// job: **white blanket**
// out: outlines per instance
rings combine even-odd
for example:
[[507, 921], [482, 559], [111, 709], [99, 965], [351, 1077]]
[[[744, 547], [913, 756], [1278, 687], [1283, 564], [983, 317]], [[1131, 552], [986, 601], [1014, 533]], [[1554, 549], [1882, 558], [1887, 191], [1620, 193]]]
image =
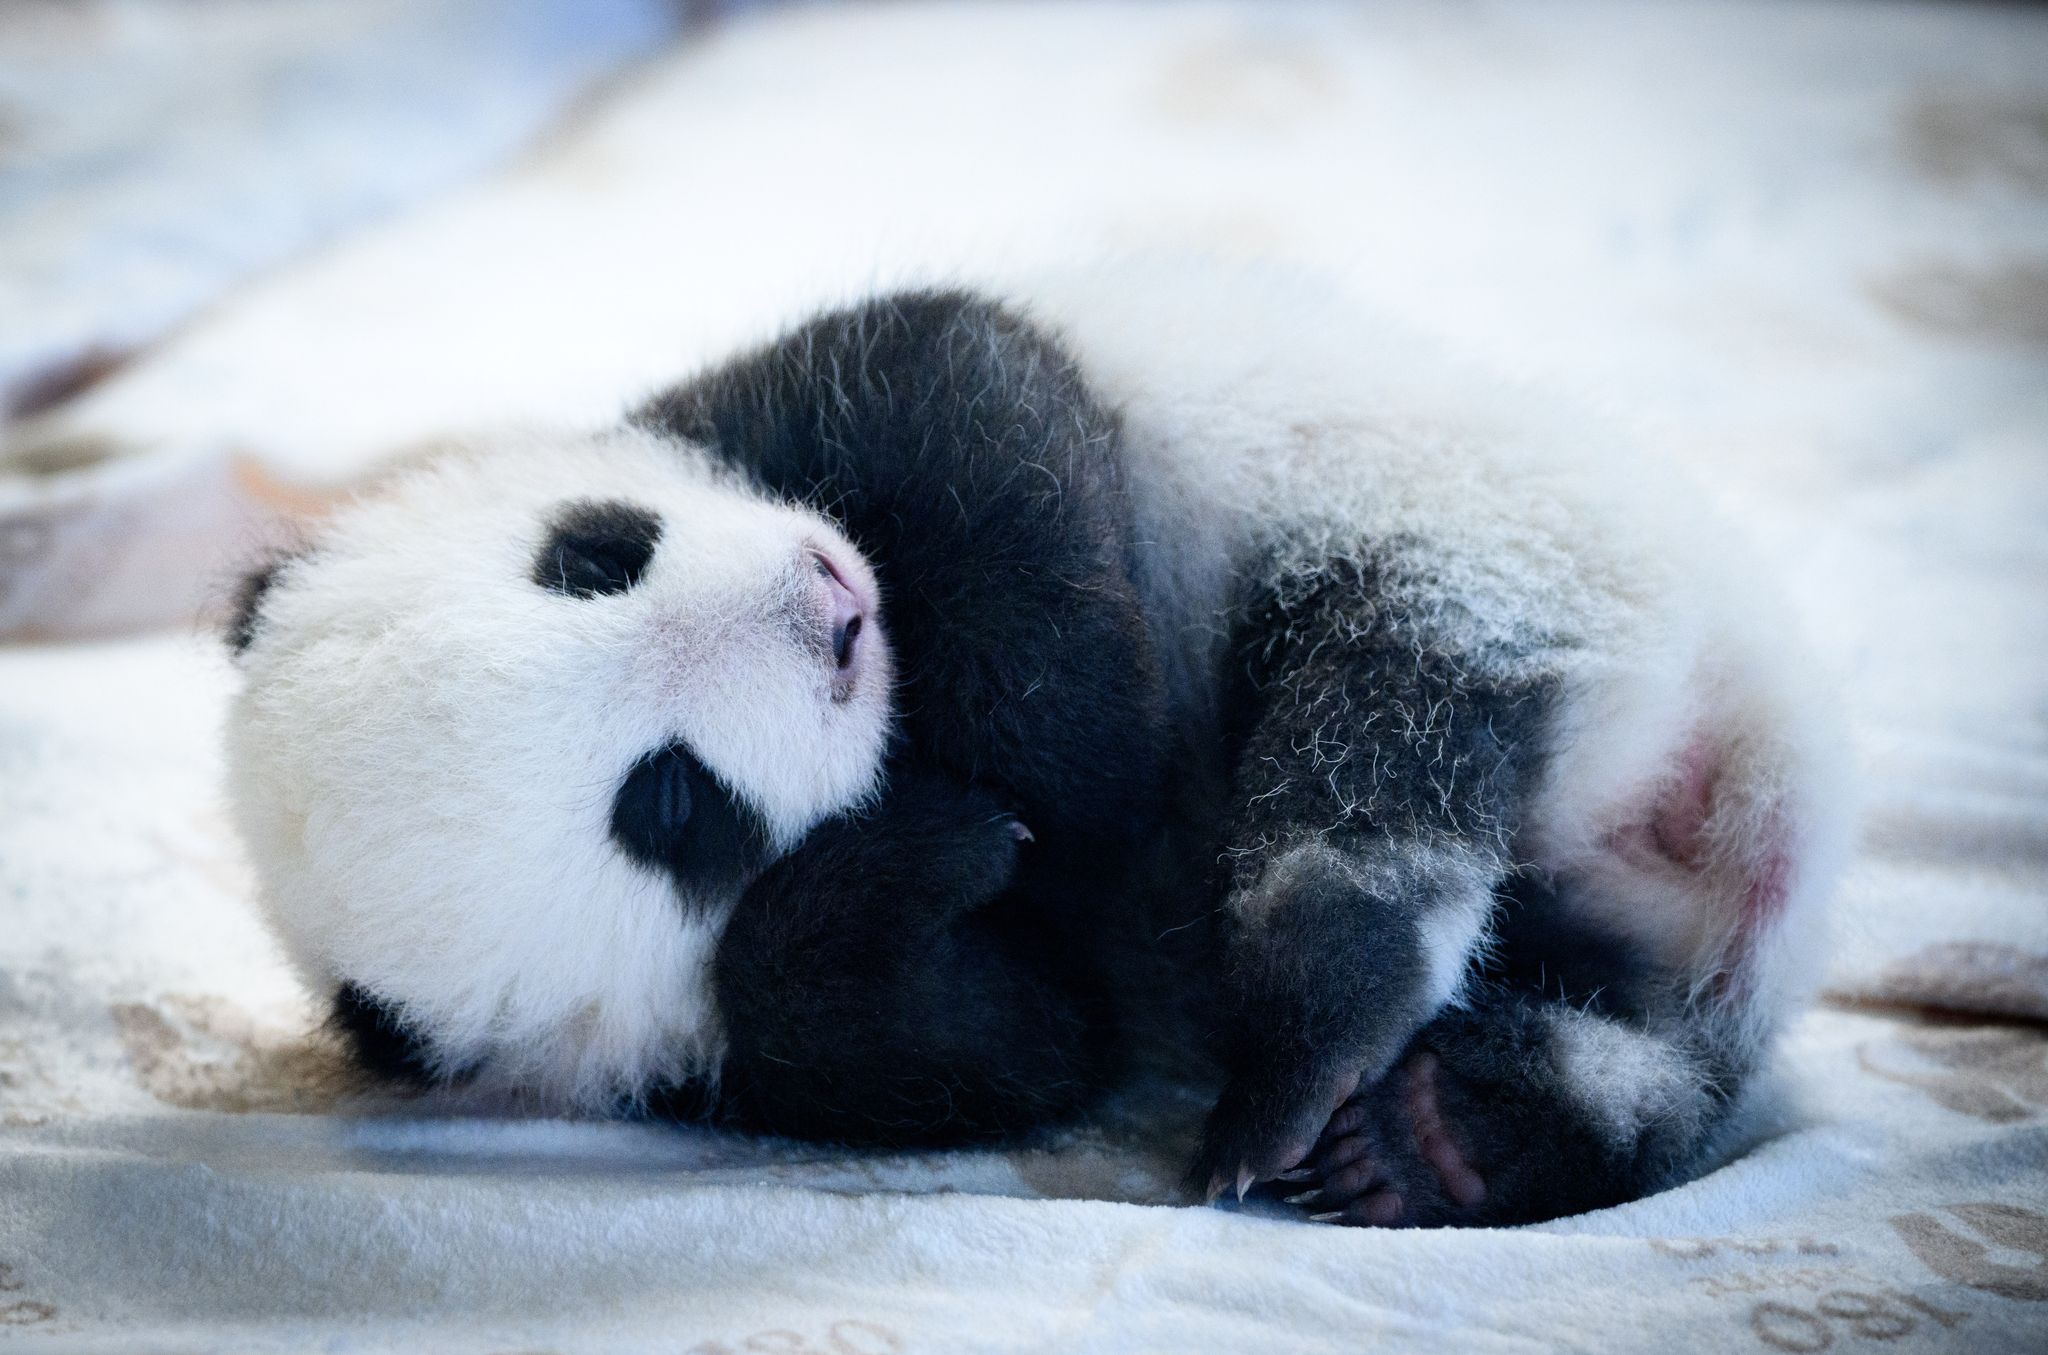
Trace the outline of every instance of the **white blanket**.
[[146, 637], [0, 649], [0, 1340], [28, 1350], [844, 1351], [1087, 1350], [2043, 1350], [2048, 1341], [2048, 13], [1932, 4], [1530, 5], [863, 8], [778, 15], [677, 51], [516, 171], [443, 198], [223, 301], [209, 318], [14, 438], [16, 462], [69, 470], [0, 479], [0, 626], [67, 634], [174, 611], [207, 594], [217, 552], [189, 524], [240, 521], [449, 427], [526, 415], [590, 419], [817, 297], [923, 272], [1155, 246], [1302, 258], [1488, 357], [1572, 390], [1702, 470], [1766, 545], [1841, 671], [1866, 796], [1865, 835], [1842, 888], [1829, 1001], [1795, 1029], [1755, 1151], [1688, 1186], [1616, 1209], [1518, 1231], [1331, 1231], [1266, 1208], [1192, 1208], [1172, 1201], [1192, 1108], [1141, 1088], [1089, 1126], [1006, 1151], [870, 1156], [639, 1124], [485, 1120], [354, 1092], [254, 915], [214, 786], [227, 666], [193, 625]]

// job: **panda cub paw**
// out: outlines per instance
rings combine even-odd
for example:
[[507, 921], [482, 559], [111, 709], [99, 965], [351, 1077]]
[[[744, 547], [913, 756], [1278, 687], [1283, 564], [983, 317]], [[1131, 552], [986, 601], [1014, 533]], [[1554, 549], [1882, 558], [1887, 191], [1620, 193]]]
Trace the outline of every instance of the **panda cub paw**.
[[1553, 1218], [1619, 1203], [1644, 1188], [1637, 1155], [1605, 1136], [1560, 1083], [1540, 1017], [1513, 1005], [1492, 1011], [1447, 1013], [1425, 1028], [1394, 1070], [1338, 1107], [1303, 1166], [1279, 1178], [1286, 1199], [1319, 1222], [1388, 1227], [1508, 1225]]
[[1486, 1180], [1467, 1149], [1464, 1126], [1447, 1116], [1442, 1091], [1446, 1078], [1436, 1053], [1420, 1049], [1383, 1080], [1344, 1103], [1331, 1118], [1309, 1162], [1279, 1179], [1300, 1189], [1285, 1202], [1306, 1208], [1314, 1221], [1369, 1226], [1427, 1226], [1484, 1221], [1488, 1190]]

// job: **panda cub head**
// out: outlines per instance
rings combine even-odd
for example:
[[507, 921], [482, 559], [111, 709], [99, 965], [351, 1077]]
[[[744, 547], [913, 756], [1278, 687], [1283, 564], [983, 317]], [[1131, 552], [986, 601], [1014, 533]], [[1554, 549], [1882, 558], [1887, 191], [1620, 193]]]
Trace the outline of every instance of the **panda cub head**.
[[368, 1058], [540, 1095], [547, 1104], [598, 1106], [714, 1070], [721, 1038], [709, 986], [709, 961], [724, 921], [749, 880], [823, 818], [856, 806], [877, 789], [891, 722], [891, 668], [872, 568], [829, 521], [732, 481], [695, 449], [624, 430], [589, 438], [534, 439], [445, 454], [393, 476], [326, 521], [306, 550], [254, 575], [228, 637], [245, 678], [228, 731], [231, 801], [276, 931]]

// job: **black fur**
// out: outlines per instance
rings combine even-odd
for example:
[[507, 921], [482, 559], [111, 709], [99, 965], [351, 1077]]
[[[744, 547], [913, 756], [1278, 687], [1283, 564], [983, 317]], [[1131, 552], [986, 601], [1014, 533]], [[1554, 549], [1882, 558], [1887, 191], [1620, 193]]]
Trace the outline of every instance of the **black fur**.
[[901, 1145], [977, 1138], [1024, 1130], [1076, 1108], [1106, 1081], [1111, 1048], [1101, 996], [1059, 932], [1059, 902], [1033, 897], [1036, 845], [1022, 842], [1000, 799], [936, 775], [898, 766], [876, 811], [829, 822], [763, 876], [730, 919], [717, 959], [715, 989], [731, 1048], [722, 1074], [730, 1106], [744, 1124], [808, 1137]]
[[1609, 935], [1584, 918], [1568, 914], [1551, 881], [1536, 872], [1523, 871], [1507, 880], [1499, 893], [1491, 944], [1476, 972], [1497, 989], [1532, 999], [1555, 1000], [1595, 1013], [1641, 1019], [1649, 1015], [1643, 997], [1654, 989], [1657, 974], [1650, 962], [1629, 943]]
[[336, 996], [329, 1022], [331, 1028], [341, 1036], [357, 1064], [374, 1075], [394, 1082], [423, 1084], [431, 1080], [435, 1072], [429, 1046], [387, 1005], [354, 983], [343, 984]]
[[635, 586], [652, 559], [663, 530], [661, 518], [646, 510], [627, 503], [582, 501], [563, 506], [550, 524], [548, 535], [536, 557], [531, 577], [537, 585], [570, 597], [583, 599], [624, 592]]
[[1541, 688], [1481, 682], [1443, 655], [1417, 644], [1396, 596], [1371, 564], [1339, 560], [1283, 583], [1246, 607], [1235, 638], [1241, 673], [1233, 713], [1233, 814], [1225, 829], [1228, 857], [1222, 1055], [1230, 1079], [1208, 1125], [1195, 1176], [1208, 1189], [1269, 1178], [1298, 1162], [1351, 1088], [1382, 1076], [1429, 1015], [1420, 932], [1432, 912], [1469, 899], [1475, 874], [1486, 891], [1505, 876], [1527, 758], [1550, 702]]
[[670, 873], [684, 898], [711, 902], [758, 870], [770, 856], [770, 835], [757, 814], [717, 779], [687, 747], [678, 741], [645, 755], [628, 773], [615, 796], [610, 823], [611, 837], [631, 859], [646, 867]]
[[260, 624], [263, 602], [283, 572], [298, 557], [284, 554], [272, 559], [243, 576], [237, 586], [223, 633], [229, 652], [238, 657], [245, 653], [253, 642]]
[[1291, 573], [1246, 603], [1233, 629], [1235, 664], [1227, 754], [1234, 768], [1237, 810], [1231, 829], [1236, 885], [1242, 887], [1263, 853], [1255, 846], [1329, 828], [1398, 838], [1453, 838], [1504, 855], [1516, 829], [1522, 788], [1556, 693], [1540, 680], [1507, 684], [1477, 676], [1458, 655], [1420, 644], [1410, 612], [1382, 566], [1371, 561], [1344, 559]]
[[[965, 293], [908, 293], [829, 314], [648, 404], [637, 422], [703, 446], [762, 487], [833, 517], [876, 569], [899, 678], [899, 730], [887, 794], [871, 813], [826, 824], [752, 887], [723, 935], [716, 985], [730, 1035], [726, 1087], [748, 1123], [851, 1141], [915, 1142], [1016, 1130], [1070, 1110], [1102, 1085], [1111, 1054], [1108, 1010], [1088, 971], [1118, 919], [1132, 848], [1157, 830], [1163, 783], [1164, 703], [1149, 631], [1131, 580], [1131, 531], [1115, 419], [1094, 400], [1065, 354], [1021, 317]], [[1018, 866], [1011, 814], [1036, 835]]]
[[1018, 315], [964, 292], [900, 294], [821, 316], [776, 342], [659, 397], [634, 417], [645, 426], [699, 443], [775, 494], [809, 505], [836, 520], [879, 573], [885, 625], [898, 660], [902, 730], [910, 758], [968, 782], [1001, 788], [1049, 845], [1064, 839], [1129, 840], [1155, 820], [1161, 779], [1163, 703], [1150, 634], [1131, 582], [1129, 516], [1115, 419], [1094, 400], [1066, 354]]

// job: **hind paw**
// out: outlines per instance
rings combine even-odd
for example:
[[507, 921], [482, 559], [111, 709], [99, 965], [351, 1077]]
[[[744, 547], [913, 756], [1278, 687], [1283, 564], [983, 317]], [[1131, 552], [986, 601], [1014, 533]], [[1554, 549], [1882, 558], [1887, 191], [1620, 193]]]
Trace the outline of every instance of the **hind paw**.
[[1486, 1179], [1465, 1146], [1458, 1126], [1447, 1116], [1440, 1092], [1444, 1071], [1437, 1055], [1426, 1050], [1413, 1054], [1389, 1076], [1344, 1104], [1331, 1118], [1314, 1153], [1304, 1165], [1282, 1177], [1303, 1188], [1286, 1202], [1306, 1208], [1313, 1220], [1359, 1226], [1419, 1226], [1481, 1222], [1489, 1194]]
[[[1459, 1226], [1524, 1224], [1613, 1205], [1647, 1192], [1699, 1159], [1712, 1108], [1705, 1084], [1674, 1061], [1658, 1062], [1648, 1036], [1618, 1023], [1603, 1023], [1594, 1051], [1612, 1053], [1620, 1041], [1637, 1041], [1634, 1065], [1608, 1058], [1597, 1080], [1573, 1079], [1572, 1051], [1556, 1045], [1556, 1009], [1502, 998], [1479, 1009], [1446, 1013], [1424, 1030], [1392, 1072], [1353, 1095], [1330, 1116], [1316, 1147], [1299, 1167], [1281, 1177], [1293, 1188], [1287, 1199], [1320, 1221], [1369, 1226]], [[1580, 1023], [1596, 1019], [1573, 1012]]]

